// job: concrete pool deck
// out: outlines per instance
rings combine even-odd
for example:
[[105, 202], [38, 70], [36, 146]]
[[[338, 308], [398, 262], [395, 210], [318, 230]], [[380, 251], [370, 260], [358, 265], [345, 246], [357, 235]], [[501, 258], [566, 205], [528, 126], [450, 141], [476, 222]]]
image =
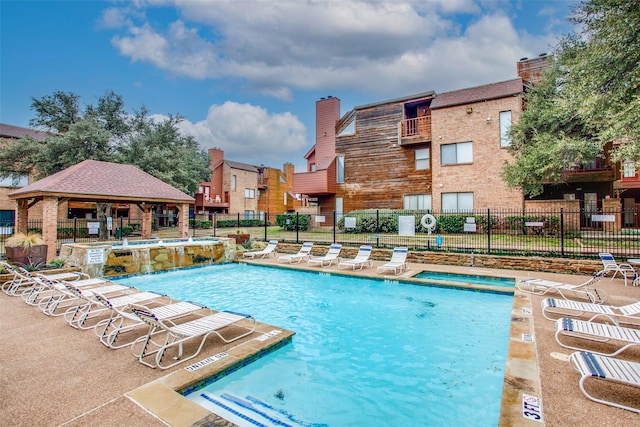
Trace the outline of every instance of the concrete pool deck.
[[[220, 341], [210, 340], [198, 357], [165, 371], [145, 367], [132, 357], [128, 348], [112, 350], [101, 345], [91, 330], [81, 331], [69, 327], [62, 319], [47, 317], [36, 308], [27, 305], [19, 298], [0, 293], [0, 425], [51, 426], [83, 426], [90, 425], [113, 426], [188, 426], [193, 425], [222, 426], [233, 425], [218, 417], [209, 415], [190, 405], [187, 399], [175, 399], [171, 389], [178, 383], [193, 382], [194, 378], [186, 378], [185, 366], [224, 351], [238, 358], [257, 350], [255, 338], [276, 329], [289, 333], [276, 326], [260, 324], [257, 332], [243, 340], [223, 346]], [[609, 425], [634, 426], [640, 422], [640, 415], [593, 402], [584, 397], [578, 386], [579, 377], [562, 358], [571, 352], [559, 346], [554, 339], [555, 323], [543, 318], [540, 312], [541, 297], [515, 293], [509, 352], [506, 369], [500, 425], [595, 426]], [[577, 284], [584, 282], [586, 276], [411, 263], [409, 273], [389, 278], [402, 280], [422, 270], [493, 275], [518, 278], [537, 277]], [[626, 304], [640, 299], [640, 288], [625, 287], [622, 280], [605, 278], [597, 285], [610, 293], [610, 304]], [[542, 423], [522, 418], [522, 393], [542, 398]], [[374, 267], [355, 272], [338, 269], [335, 265], [329, 268], [311, 267], [316, 271], [377, 277], [376, 267], [383, 262], [374, 261]], [[623, 358], [640, 361], [640, 348], [623, 353]], [[258, 264], [287, 266], [272, 259], [251, 261]], [[636, 390], [622, 395], [637, 400], [640, 393]], [[211, 371], [212, 365], [207, 365], [198, 374]], [[615, 393], [615, 389], [599, 387], [607, 393]], [[533, 341], [523, 340], [523, 334], [533, 336]], [[307, 268], [304, 263], [293, 268]]]

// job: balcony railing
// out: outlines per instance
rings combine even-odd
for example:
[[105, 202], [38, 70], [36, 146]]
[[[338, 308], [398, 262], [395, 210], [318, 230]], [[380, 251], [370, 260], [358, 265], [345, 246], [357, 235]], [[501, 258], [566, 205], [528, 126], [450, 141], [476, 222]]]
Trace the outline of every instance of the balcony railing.
[[401, 143], [418, 143], [431, 141], [431, 116], [422, 116], [419, 117], [407, 119], [400, 122], [400, 129]]

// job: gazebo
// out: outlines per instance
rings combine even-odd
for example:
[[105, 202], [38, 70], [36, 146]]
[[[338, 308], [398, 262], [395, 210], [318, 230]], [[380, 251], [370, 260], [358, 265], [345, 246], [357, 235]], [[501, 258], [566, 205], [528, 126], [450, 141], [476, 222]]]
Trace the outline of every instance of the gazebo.
[[86, 160], [10, 193], [9, 197], [16, 200], [16, 230], [23, 233], [27, 231], [28, 209], [38, 203], [42, 203], [42, 235], [48, 247], [48, 258], [54, 258], [57, 248], [58, 204], [62, 201], [135, 204], [142, 210], [142, 238], [151, 237], [152, 223], [152, 205], [166, 203], [175, 204], [179, 210], [178, 227], [180, 236], [187, 237], [188, 233], [189, 205], [194, 203], [195, 199], [134, 166], [93, 160]]

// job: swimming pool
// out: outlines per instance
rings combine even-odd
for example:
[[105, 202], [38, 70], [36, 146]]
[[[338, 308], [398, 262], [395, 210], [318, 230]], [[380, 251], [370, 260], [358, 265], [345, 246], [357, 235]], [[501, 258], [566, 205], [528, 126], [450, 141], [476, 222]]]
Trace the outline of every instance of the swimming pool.
[[[217, 309], [251, 313], [259, 321], [297, 331], [292, 343], [187, 397], [206, 406], [208, 397], [230, 403], [237, 397], [264, 412], [276, 413], [289, 425], [371, 426], [444, 425], [497, 425], [507, 349], [512, 296], [406, 284], [398, 282], [356, 278], [239, 264], [228, 264], [124, 279], [120, 281], [144, 290], [155, 290], [179, 299], [197, 301]], [[219, 412], [209, 404], [212, 411]]]
[[455, 273], [428, 271], [424, 271], [414, 276], [417, 279], [438, 280], [462, 283], [473, 284], [496, 286], [502, 287], [513, 288], [515, 287], [515, 279], [511, 278], [497, 277], [478, 275]]

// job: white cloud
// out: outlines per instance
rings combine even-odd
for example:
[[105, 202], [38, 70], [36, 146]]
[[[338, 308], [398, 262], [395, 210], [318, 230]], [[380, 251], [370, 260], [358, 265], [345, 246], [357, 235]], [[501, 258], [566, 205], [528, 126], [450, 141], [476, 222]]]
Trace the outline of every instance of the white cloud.
[[270, 162], [280, 162], [282, 158], [288, 158], [297, 157], [289, 155], [305, 148], [307, 144], [305, 137], [306, 128], [298, 118], [290, 113], [274, 114], [263, 108], [248, 104], [241, 104], [233, 102], [226, 102], [221, 105], [211, 105], [205, 119], [194, 123], [186, 120], [180, 123], [178, 127], [186, 134], [193, 135], [204, 149], [219, 148], [225, 152], [225, 158], [252, 164], [266, 164], [270, 166], [280, 168], [282, 164], [270, 164]]
[[[355, 89], [373, 96], [396, 96], [417, 92], [457, 88], [515, 77], [515, 63], [521, 56], [530, 56], [546, 50], [551, 37], [537, 36], [517, 31], [501, 7], [510, 8], [499, 2], [481, 2], [482, 6], [471, 0], [421, 2], [313, 1], [264, 2], [256, 1], [225, 1], [207, 2], [188, 0], [140, 2], [145, 8], [174, 6], [181, 17], [163, 28], [139, 11], [130, 15], [130, 19], [140, 23], [128, 25], [128, 34], [114, 36], [112, 41], [122, 54], [136, 61], [148, 61], [174, 75], [202, 79], [234, 78], [246, 82], [246, 88], [256, 93], [287, 101], [292, 100], [294, 90]], [[467, 23], [463, 27], [451, 15], [458, 13], [467, 16]], [[493, 13], [481, 15], [481, 9]]]

